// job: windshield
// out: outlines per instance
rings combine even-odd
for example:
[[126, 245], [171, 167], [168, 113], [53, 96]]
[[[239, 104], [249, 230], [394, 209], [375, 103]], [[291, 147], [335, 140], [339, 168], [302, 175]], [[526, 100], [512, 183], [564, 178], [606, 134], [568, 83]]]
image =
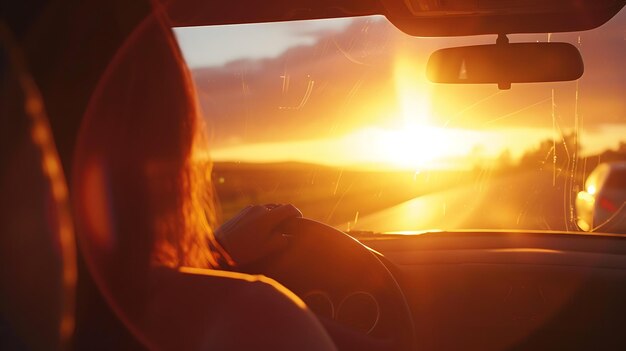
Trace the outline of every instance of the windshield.
[[626, 159], [626, 67], [623, 63], [626, 46], [626, 16], [623, 11], [605, 25], [587, 32], [508, 36], [511, 42], [568, 42], [579, 48], [585, 63], [585, 73], [577, 82], [514, 84], [510, 90], [499, 90], [496, 85], [448, 85], [431, 83], [426, 79], [425, 68], [429, 55], [438, 48], [495, 43], [496, 36], [445, 38], [418, 38], [405, 35], [381, 16], [340, 19], [202, 27], [175, 28], [175, 33], [194, 80], [209, 134], [214, 181], [222, 211], [222, 219], [228, 219], [246, 205], [257, 203], [294, 203], [308, 217], [348, 230], [366, 230], [374, 232], [467, 229], [523, 229], [578, 230], [576, 201], [588, 174], [602, 162]]

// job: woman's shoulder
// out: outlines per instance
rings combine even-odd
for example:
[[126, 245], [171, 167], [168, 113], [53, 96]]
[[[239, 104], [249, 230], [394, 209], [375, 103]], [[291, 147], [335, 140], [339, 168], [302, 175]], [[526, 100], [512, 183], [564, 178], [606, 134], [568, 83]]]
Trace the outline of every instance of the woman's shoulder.
[[[188, 346], [194, 349], [258, 349], [293, 350], [335, 350], [332, 341], [317, 319], [296, 295], [272, 279], [262, 276], [222, 271], [190, 268], [182, 268], [177, 271], [171, 270], [160, 271], [155, 277], [155, 286], [160, 292], [155, 295], [156, 300], [151, 303], [154, 318], [160, 320], [158, 329], [170, 330], [165, 326], [177, 320], [177, 329], [185, 332]], [[182, 346], [171, 344], [175, 348]]]

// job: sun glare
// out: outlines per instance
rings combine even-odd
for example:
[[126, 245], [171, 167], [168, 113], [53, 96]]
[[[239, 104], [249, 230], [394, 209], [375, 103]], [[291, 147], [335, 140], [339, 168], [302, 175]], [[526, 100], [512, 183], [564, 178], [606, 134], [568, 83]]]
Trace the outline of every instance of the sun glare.
[[411, 124], [397, 130], [386, 130], [379, 134], [380, 139], [377, 144], [380, 146], [382, 155], [388, 163], [401, 168], [410, 168], [416, 170], [433, 167], [432, 162], [449, 154], [448, 150], [444, 148], [446, 136], [445, 131], [439, 128], [415, 124]]
[[446, 130], [432, 125], [431, 96], [428, 83], [419, 69], [420, 65], [417, 65], [404, 55], [398, 55], [395, 61], [394, 76], [397, 102], [400, 107], [401, 114], [397, 129], [393, 130], [387, 130], [381, 134], [380, 146], [387, 161], [396, 166], [415, 169], [430, 168], [433, 161], [449, 155], [454, 152], [450, 147]]
[[393, 122], [385, 126], [365, 126], [342, 136], [326, 139], [317, 139], [278, 143], [269, 143], [249, 145], [242, 145], [221, 150], [213, 150], [212, 155], [215, 160], [232, 160], [260, 162], [274, 162], [288, 160], [326, 164], [338, 166], [356, 166], [375, 169], [402, 169], [415, 171], [438, 168], [444, 164], [446, 158], [457, 158], [467, 153], [467, 142], [476, 138], [467, 131], [442, 128], [434, 125], [431, 110], [431, 95], [429, 84], [420, 69], [421, 66], [401, 55], [396, 59], [394, 71], [395, 93], [395, 103], [397, 108], [389, 107], [389, 111], [400, 111], [395, 115], [388, 116]]

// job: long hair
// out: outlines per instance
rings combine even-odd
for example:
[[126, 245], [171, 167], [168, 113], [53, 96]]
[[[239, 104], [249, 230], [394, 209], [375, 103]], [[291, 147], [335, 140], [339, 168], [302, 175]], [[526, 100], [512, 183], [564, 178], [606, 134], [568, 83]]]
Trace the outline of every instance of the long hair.
[[[156, 237], [152, 258], [154, 264], [172, 267], [188, 266], [199, 268], [218, 268], [225, 265], [232, 265], [233, 261], [215, 239], [213, 230], [217, 225], [214, 189], [211, 178], [212, 164], [210, 160], [205, 122], [198, 104], [195, 86], [170, 28], [164, 25], [165, 17], [161, 16], [161, 23], [166, 32], [165, 37], [177, 64], [184, 89], [186, 93], [185, 102], [189, 109], [187, 115], [179, 121], [188, 127], [185, 139], [181, 141], [185, 146], [186, 154], [183, 158], [184, 162], [180, 166], [180, 173], [176, 185], [179, 198], [178, 208], [173, 219], [166, 216], [155, 219], [159, 222], [155, 231]], [[170, 227], [173, 225], [180, 225], [180, 227]]]
[[208, 156], [206, 135], [194, 92], [194, 86], [171, 31], [159, 13], [154, 13], [139, 25], [120, 48], [103, 75], [91, 98], [79, 133], [73, 165], [74, 204], [77, 216], [77, 232], [85, 259], [98, 284], [113, 304], [140, 309], [149, 285], [150, 272], [155, 266], [178, 267], [216, 268], [231, 261], [212, 235], [215, 222], [214, 194], [211, 179], [211, 164]]

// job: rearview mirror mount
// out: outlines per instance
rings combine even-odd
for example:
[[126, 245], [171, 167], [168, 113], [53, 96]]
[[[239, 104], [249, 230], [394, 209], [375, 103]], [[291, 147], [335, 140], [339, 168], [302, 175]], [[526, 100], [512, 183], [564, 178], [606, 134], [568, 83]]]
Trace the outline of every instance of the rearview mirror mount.
[[509, 43], [505, 36], [500, 36], [496, 45], [484, 45], [449, 48], [438, 50], [431, 55], [427, 65], [427, 76], [430, 81], [438, 83], [469, 84], [498, 84], [499, 89], [509, 89], [512, 83], [552, 82], [576, 80], [581, 77], [584, 71], [584, 66], [582, 58], [577, 48], [568, 43]]

